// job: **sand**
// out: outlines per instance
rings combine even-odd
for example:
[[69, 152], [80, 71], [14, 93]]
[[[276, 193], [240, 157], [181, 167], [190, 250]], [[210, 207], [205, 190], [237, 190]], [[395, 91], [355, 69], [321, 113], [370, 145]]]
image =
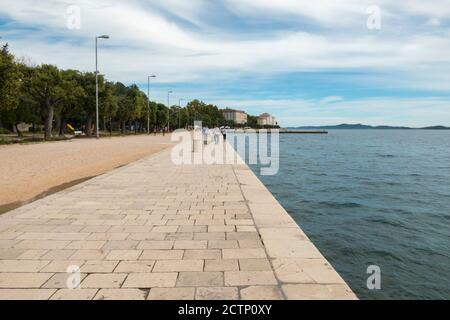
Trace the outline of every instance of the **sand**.
[[27, 202], [52, 189], [63, 187], [103, 173], [158, 152], [172, 145], [170, 141], [170, 136], [152, 136], [140, 135], [135, 136], [95, 139], [78, 139], [67, 141], [43, 143], [24, 145], [14, 145], [0, 146], [0, 176], [1, 180], [0, 197], [0, 213]]

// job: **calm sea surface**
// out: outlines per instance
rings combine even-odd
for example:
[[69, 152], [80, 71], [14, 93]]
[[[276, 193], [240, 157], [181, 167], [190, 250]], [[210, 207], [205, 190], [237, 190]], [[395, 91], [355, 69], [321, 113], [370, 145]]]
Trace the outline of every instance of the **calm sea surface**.
[[[335, 130], [326, 135], [280, 135], [280, 172], [275, 176], [259, 176], [264, 183], [361, 299], [450, 299], [450, 131], [394, 130]], [[381, 290], [368, 290], [366, 285], [367, 277], [366, 270], [371, 264], [381, 267]], [[257, 166], [251, 166], [258, 175]]]

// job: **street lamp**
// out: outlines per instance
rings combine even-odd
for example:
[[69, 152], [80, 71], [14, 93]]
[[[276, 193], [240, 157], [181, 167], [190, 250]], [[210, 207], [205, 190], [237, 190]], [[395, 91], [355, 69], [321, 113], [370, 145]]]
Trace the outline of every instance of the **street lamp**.
[[95, 45], [96, 73], [95, 72], [96, 80], [96, 138], [99, 139], [99, 104], [98, 75], [99, 74], [98, 67], [98, 39], [107, 39], [111, 38], [107, 35], [103, 35], [95, 38]]
[[170, 94], [174, 92], [172, 91], [168, 91], [168, 97], [167, 102], [168, 100], [167, 106], [168, 104], [168, 122], [167, 131], [170, 132]]
[[184, 98], [180, 98], [179, 100], [179, 104], [178, 117], [178, 128], [180, 128], [180, 119], [181, 105], [181, 101], [185, 101], [185, 100]]
[[147, 94], [148, 102], [148, 113], [147, 124], [148, 134], [150, 134], [150, 96], [149, 98], [150, 92], [150, 78], [156, 78], [156, 75], [151, 75], [149, 76], [148, 77], [148, 96]]

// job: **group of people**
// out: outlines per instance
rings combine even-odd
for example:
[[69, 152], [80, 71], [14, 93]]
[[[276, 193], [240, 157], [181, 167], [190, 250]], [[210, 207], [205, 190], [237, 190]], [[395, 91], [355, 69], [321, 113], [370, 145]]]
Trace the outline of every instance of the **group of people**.
[[220, 128], [216, 127], [210, 131], [208, 127], [203, 127], [202, 129], [203, 141], [206, 146], [208, 144], [210, 135], [212, 135], [214, 140], [215, 144], [218, 145], [220, 141], [221, 134], [225, 142], [226, 141], [227, 135], [227, 128], [223, 127]]

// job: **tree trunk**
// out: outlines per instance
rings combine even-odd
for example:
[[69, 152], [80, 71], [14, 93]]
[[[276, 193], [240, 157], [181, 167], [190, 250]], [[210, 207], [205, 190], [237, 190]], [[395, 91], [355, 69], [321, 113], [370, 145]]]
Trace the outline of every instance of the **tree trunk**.
[[59, 135], [61, 137], [65, 136], [66, 121], [65, 118], [63, 118], [60, 120]]
[[19, 123], [16, 123], [14, 124], [16, 132], [18, 136], [18, 137], [22, 137], [23, 135], [18, 126]]
[[86, 120], [86, 135], [89, 137], [93, 136], [92, 135], [92, 116], [88, 116]]
[[53, 122], [54, 114], [54, 108], [48, 101], [47, 104], [47, 115], [45, 121], [45, 126], [44, 124], [45, 130], [45, 134], [44, 139], [46, 140], [50, 140], [52, 137]]
[[113, 127], [112, 129], [113, 124], [111, 118], [110, 120], [110, 124], [109, 131], [111, 137], [112, 135]]

